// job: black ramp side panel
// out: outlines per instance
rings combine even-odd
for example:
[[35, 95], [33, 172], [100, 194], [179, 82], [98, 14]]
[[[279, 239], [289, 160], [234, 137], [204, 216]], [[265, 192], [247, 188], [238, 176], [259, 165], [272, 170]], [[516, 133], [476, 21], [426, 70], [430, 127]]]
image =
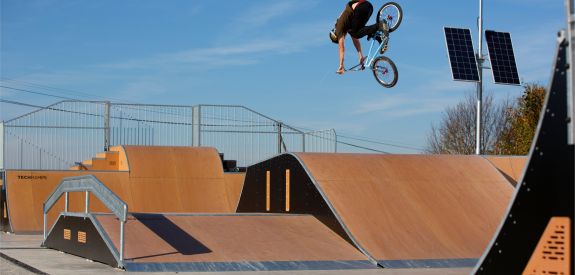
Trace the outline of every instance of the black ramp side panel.
[[[288, 154], [284, 154], [254, 165], [249, 167], [247, 171], [243, 190], [238, 204], [237, 213], [279, 213], [302, 214], [311, 214], [351, 244], [355, 246], [345, 231], [340, 224], [330, 208], [311, 180], [299, 161], [292, 155]], [[286, 169], [290, 169], [290, 209], [286, 212]], [[270, 171], [270, 211], [266, 211], [266, 172]]]
[[8, 232], [12, 231], [10, 229], [9, 220], [7, 214], [8, 213], [6, 197], [6, 189], [2, 186], [0, 189], [0, 231]]
[[61, 216], [45, 241], [44, 246], [50, 248], [110, 265], [114, 267], [118, 267], [118, 263], [90, 219], [81, 217]]
[[[524, 270], [546, 227], [551, 217], [569, 217], [571, 221], [571, 227], [573, 231], [574, 213], [574, 146], [567, 143], [567, 127], [569, 119], [567, 112], [567, 87], [566, 42], [559, 44], [553, 76], [542, 117], [530, 154], [528, 165], [510, 209], [501, 226], [497, 236], [492, 242], [476, 269], [476, 274], [521, 274]], [[571, 232], [571, 245], [573, 242], [573, 232]], [[571, 264], [571, 274], [573, 274], [573, 264]], [[573, 256], [573, 244], [570, 248]]]

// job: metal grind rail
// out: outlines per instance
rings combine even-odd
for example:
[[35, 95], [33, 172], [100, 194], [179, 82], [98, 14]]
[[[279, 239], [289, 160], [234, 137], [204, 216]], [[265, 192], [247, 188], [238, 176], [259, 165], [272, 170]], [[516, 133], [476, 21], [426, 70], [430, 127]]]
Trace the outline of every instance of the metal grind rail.
[[110, 242], [108, 243], [121, 268], [123, 267], [125, 238], [124, 237], [124, 227], [127, 220], [128, 210], [127, 204], [123, 201], [114, 193], [93, 175], [87, 175], [83, 176], [64, 178], [52, 194], [47, 199], [43, 205], [43, 240], [46, 241], [47, 235], [47, 214], [64, 194], [65, 198], [64, 215], [74, 214], [76, 215], [79, 213], [69, 213], [69, 193], [76, 192], [85, 192], [85, 210], [80, 215], [84, 217], [91, 218], [90, 209], [90, 193], [97, 197], [120, 221], [120, 252], [117, 251]]

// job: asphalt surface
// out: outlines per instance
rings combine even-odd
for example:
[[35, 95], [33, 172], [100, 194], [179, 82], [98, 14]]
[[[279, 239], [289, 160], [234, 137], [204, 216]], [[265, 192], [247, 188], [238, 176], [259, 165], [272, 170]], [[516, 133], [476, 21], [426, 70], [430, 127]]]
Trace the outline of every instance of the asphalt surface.
[[[136, 273], [128, 272], [82, 258], [57, 251], [40, 247], [42, 240], [42, 235], [17, 235], [0, 232], [0, 274], [4, 275], [27, 274], [117, 274], [171, 274], [169, 273]], [[192, 272], [184, 274], [213, 275], [262, 275], [266, 274], [277, 275], [286, 275], [290, 274], [301, 275], [375, 275], [450, 275], [470, 274], [471, 268], [462, 268], [460, 269], [383, 269], [359, 270], [291, 271], [255, 272]]]

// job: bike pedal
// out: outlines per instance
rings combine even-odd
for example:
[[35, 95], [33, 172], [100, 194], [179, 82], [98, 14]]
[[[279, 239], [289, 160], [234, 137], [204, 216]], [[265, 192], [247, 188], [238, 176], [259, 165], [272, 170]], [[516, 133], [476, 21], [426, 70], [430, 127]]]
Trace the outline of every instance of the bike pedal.
[[380, 53], [383, 54], [388, 50], [388, 45], [385, 45], [381, 48]]

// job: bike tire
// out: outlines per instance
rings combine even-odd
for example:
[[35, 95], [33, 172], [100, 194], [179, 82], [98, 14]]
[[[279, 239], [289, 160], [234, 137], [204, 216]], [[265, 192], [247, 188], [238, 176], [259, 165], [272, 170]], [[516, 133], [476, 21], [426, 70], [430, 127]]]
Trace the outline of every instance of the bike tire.
[[398, 71], [396, 66], [392, 60], [384, 56], [380, 56], [375, 59], [371, 68], [373, 72], [375, 78], [378, 82], [380, 84], [386, 88], [394, 87], [397, 83], [398, 79]]
[[400, 5], [394, 2], [387, 2], [378, 11], [376, 20], [378, 24], [382, 20], [386, 20], [389, 27], [389, 32], [393, 32], [398, 28], [402, 21], [403, 17], [403, 13], [402, 9]]

